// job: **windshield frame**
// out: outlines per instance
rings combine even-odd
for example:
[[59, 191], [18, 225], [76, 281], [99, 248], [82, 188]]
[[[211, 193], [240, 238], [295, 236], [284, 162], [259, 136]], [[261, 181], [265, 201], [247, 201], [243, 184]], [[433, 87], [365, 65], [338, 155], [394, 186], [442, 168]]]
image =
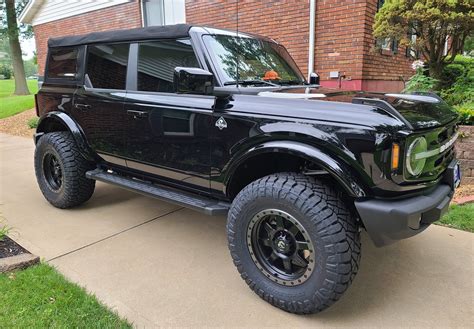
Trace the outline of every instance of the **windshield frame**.
[[[253, 39], [263, 43], [267, 43], [273, 46], [278, 47], [280, 52], [284, 54], [282, 58], [288, 65], [292, 69], [299, 79], [300, 85], [308, 84], [304, 76], [294, 60], [284, 46], [270, 39], [266, 38], [261, 38], [252, 36], [244, 35], [232, 35], [222, 34], [206, 33], [200, 35], [201, 42], [205, 50], [211, 66], [216, 76], [216, 80], [220, 87], [239, 87], [243, 84], [236, 84], [231, 86], [225, 84], [234, 80], [228, 80], [225, 75], [219, 61], [215, 56], [214, 52], [208, 45], [206, 41], [206, 37], [220, 36], [233, 37]], [[267, 88], [280, 88], [288, 85], [283, 85], [277, 84], [273, 87], [261, 84]]]

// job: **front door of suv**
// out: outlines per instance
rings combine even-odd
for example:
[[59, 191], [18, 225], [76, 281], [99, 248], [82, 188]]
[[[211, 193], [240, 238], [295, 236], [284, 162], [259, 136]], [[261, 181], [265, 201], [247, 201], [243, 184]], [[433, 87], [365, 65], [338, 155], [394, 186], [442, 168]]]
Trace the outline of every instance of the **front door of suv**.
[[125, 137], [128, 156], [127, 164], [129, 168], [145, 172], [166, 183], [196, 191], [209, 192], [210, 160], [210, 146], [209, 133], [212, 122], [212, 110], [215, 100], [213, 96], [207, 96], [180, 94], [175, 93], [173, 82], [174, 67], [200, 67], [188, 38], [178, 40], [163, 40], [139, 43], [132, 45], [131, 50], [131, 56], [136, 56], [135, 67], [136, 76], [128, 88], [125, 100], [125, 109], [128, 116], [128, 130]]
[[83, 130], [89, 144], [105, 161], [125, 166], [126, 146], [124, 140], [124, 136], [127, 129], [126, 122], [127, 117], [124, 107], [124, 102], [126, 83], [127, 66], [130, 45], [126, 43], [119, 43], [115, 44], [100, 44], [87, 46], [86, 62], [83, 87], [78, 88], [74, 96], [74, 116]]

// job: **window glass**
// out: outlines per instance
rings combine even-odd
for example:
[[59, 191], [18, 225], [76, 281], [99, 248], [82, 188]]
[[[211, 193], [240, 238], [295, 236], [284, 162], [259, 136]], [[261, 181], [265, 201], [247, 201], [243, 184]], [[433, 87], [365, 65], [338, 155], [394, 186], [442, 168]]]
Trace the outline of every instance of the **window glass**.
[[61, 48], [59, 49], [50, 49], [49, 54], [47, 76], [49, 78], [76, 79], [77, 75], [78, 48]]
[[238, 37], [223, 35], [205, 35], [203, 39], [212, 56], [213, 60], [221, 71], [224, 80], [224, 84], [234, 84], [238, 81], [270, 81], [281, 84], [287, 83], [292, 84], [303, 83], [304, 79], [293, 60], [284, 47], [272, 42], [258, 39], [243, 37]]
[[145, 26], [155, 26], [164, 25], [164, 5], [163, 0], [143, 0], [144, 23]]
[[104, 44], [100, 45], [88, 46], [88, 51], [86, 71], [86, 84], [93, 88], [116, 89], [125, 89], [126, 83], [126, 74], [129, 50], [129, 44]]
[[196, 58], [189, 39], [181, 40], [168, 40], [144, 43], [139, 44], [138, 59], [138, 65], [137, 86], [138, 90], [143, 91], [168, 92], [174, 92], [173, 79], [174, 71], [175, 67], [200, 67]]

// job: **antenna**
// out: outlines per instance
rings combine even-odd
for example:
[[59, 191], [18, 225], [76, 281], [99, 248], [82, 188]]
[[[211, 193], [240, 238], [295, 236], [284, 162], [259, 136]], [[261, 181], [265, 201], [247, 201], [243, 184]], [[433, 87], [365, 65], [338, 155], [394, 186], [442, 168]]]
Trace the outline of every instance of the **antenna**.
[[[237, 39], [239, 36], [239, 0], [236, 0], [236, 33]], [[236, 81], [236, 87], [239, 88], [240, 75], [239, 72], [239, 54], [237, 51], [236, 58], [236, 76], [237, 74]]]

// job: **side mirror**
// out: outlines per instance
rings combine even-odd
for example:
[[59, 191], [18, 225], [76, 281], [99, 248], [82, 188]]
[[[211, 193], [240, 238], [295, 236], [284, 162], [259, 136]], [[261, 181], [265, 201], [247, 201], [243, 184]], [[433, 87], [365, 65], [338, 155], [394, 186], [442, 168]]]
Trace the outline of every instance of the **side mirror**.
[[318, 74], [314, 72], [313, 72], [310, 74], [309, 81], [310, 79], [309, 84], [312, 85], [319, 85], [320, 83], [320, 78]]
[[199, 68], [185, 67], [176, 67], [174, 71], [174, 76], [173, 80], [175, 92], [179, 93], [196, 94], [205, 95], [209, 95], [213, 94], [214, 88], [214, 79], [213, 74], [205, 70]]

